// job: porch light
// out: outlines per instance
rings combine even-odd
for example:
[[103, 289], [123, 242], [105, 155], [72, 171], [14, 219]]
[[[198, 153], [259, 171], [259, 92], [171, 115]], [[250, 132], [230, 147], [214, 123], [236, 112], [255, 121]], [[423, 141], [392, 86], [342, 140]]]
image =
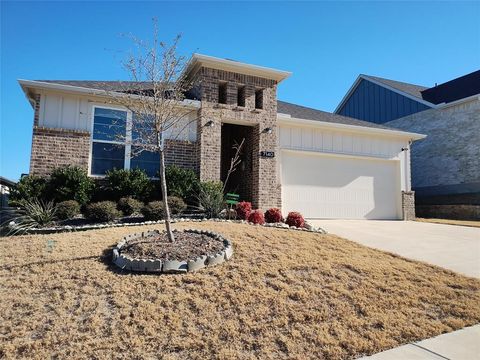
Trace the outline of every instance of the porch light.
[[205, 123], [204, 127], [213, 127], [214, 125], [214, 124], [213, 120], [210, 120], [206, 123]]
[[268, 134], [271, 134], [272, 132], [272, 128], [268, 127], [266, 128], [261, 132]]

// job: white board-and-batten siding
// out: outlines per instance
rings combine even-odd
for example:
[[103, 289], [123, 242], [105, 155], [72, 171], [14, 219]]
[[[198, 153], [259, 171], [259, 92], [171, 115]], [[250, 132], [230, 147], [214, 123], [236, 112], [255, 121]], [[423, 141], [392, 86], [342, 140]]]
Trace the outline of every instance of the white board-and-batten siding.
[[279, 163], [281, 163], [282, 150], [299, 151], [311, 153], [313, 154], [339, 156], [396, 161], [399, 165], [401, 190], [410, 190], [410, 182], [409, 155], [408, 151], [401, 151], [405, 148], [409, 148], [409, 143], [407, 139], [381, 134], [371, 134], [359, 132], [348, 129], [333, 129], [321, 126], [298, 126], [290, 124], [280, 124], [279, 129]]
[[[102, 107], [102, 105], [106, 107], [111, 107], [111, 105], [101, 103], [101, 99], [93, 97], [79, 96], [47, 91], [41, 92], [38, 126], [42, 127], [51, 128], [57, 128], [80, 131], [91, 132], [92, 127], [93, 111], [94, 107]], [[181, 135], [177, 139], [182, 140], [197, 141], [197, 122], [193, 121], [196, 115], [192, 114], [190, 118], [185, 120], [186, 122], [190, 121], [190, 124], [183, 130]], [[171, 137], [167, 133], [167, 138]]]

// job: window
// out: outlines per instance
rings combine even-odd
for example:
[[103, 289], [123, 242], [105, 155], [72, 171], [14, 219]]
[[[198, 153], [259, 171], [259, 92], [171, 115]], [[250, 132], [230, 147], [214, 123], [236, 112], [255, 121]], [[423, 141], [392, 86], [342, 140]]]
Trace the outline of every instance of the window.
[[153, 152], [147, 151], [137, 152], [140, 150], [138, 147], [132, 146], [132, 154], [136, 154], [130, 159], [130, 168], [133, 169], [138, 168], [142, 169], [146, 172], [149, 177], [157, 177], [160, 168], [159, 164], [160, 160], [160, 156], [157, 152]]
[[241, 85], [239, 85], [237, 89], [237, 105], [243, 107], [245, 106], [245, 86]]
[[145, 170], [148, 176], [152, 177], [156, 177], [159, 170], [159, 154], [155, 152], [145, 151], [141, 151], [143, 146], [154, 142], [154, 137], [148, 134], [154, 134], [155, 123], [153, 117], [133, 114], [124, 110], [111, 109], [99, 107], [94, 107], [91, 166], [91, 175], [104, 176], [106, 172], [115, 168], [120, 169], [130, 169], [139, 168]]
[[263, 89], [259, 89], [255, 91], [255, 108], [258, 109], [263, 109]]
[[125, 158], [125, 146], [115, 144], [96, 142], [94, 142], [92, 146], [92, 160], [91, 175], [105, 175], [108, 170], [112, 170], [113, 168], [122, 169], [124, 168]]
[[119, 110], [94, 107], [93, 129], [92, 140], [92, 154], [91, 175], [103, 175], [109, 170], [116, 168], [123, 169], [125, 165], [125, 156], [126, 150], [125, 141], [127, 133], [127, 112]]
[[222, 104], [226, 104], [227, 102], [227, 83], [225, 82], [221, 82], [223, 83], [219, 83], [218, 94], [218, 102]]

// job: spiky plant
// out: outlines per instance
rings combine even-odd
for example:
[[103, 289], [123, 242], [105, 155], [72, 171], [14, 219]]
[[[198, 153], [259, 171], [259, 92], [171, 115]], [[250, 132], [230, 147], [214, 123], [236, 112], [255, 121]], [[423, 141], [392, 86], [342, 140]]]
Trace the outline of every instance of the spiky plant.
[[52, 224], [56, 219], [56, 207], [53, 201], [46, 202], [37, 199], [33, 199], [27, 200], [21, 202], [18, 208], [13, 208], [5, 218], [9, 218], [1, 225], [8, 228], [7, 235], [16, 235], [25, 233], [32, 229], [44, 227]]

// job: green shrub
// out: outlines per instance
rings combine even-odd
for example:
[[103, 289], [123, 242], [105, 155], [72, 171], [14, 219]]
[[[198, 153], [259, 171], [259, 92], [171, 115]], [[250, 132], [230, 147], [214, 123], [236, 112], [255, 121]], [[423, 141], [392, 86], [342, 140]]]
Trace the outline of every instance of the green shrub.
[[78, 202], [74, 200], [67, 200], [62, 202], [61, 202], [56, 205], [57, 211], [57, 217], [61, 220], [71, 219], [80, 213], [80, 206]]
[[100, 201], [102, 202], [93, 203], [86, 206], [85, 210], [85, 214], [86, 218], [92, 221], [97, 222], [107, 222], [112, 221], [121, 216], [121, 211], [117, 210], [116, 203], [111, 201]]
[[119, 169], [114, 169], [106, 172], [105, 183], [105, 190], [109, 192], [111, 199], [118, 200], [123, 197], [132, 197], [138, 199], [144, 199], [148, 198], [152, 185], [151, 181], [145, 171], [138, 169], [129, 170]]
[[[36, 199], [32, 199], [28, 200], [22, 200], [19, 208], [12, 210], [12, 216], [8, 216], [8, 222], [13, 221], [15, 225], [9, 227], [7, 234], [12, 235], [21, 234], [26, 232], [31, 229], [44, 227], [52, 224], [56, 219], [56, 207], [53, 201], [47, 202]], [[2, 224], [4, 227], [6, 224]]]
[[22, 201], [45, 200], [47, 183], [47, 179], [45, 178], [33, 175], [28, 175], [22, 177], [16, 185], [10, 190], [9, 201], [10, 205], [15, 206], [20, 206]]
[[199, 189], [199, 181], [196, 174], [193, 170], [181, 168], [172, 164], [171, 166], [167, 166], [165, 171], [168, 195], [175, 196], [188, 201], [192, 201], [195, 195]]
[[167, 199], [170, 211], [172, 215], [174, 215], [182, 213], [187, 207], [187, 206], [184, 201], [180, 198], [175, 196], [169, 196]]
[[117, 204], [117, 208], [125, 215], [128, 216], [133, 214], [139, 212], [143, 205], [142, 202], [139, 201], [131, 197], [124, 197], [119, 200]]
[[200, 188], [197, 197], [199, 204], [199, 208], [203, 211], [208, 218], [214, 218], [219, 217], [220, 213], [225, 209], [225, 204], [223, 190], [223, 184], [220, 182], [209, 181], [200, 183]]
[[164, 219], [165, 214], [165, 210], [164, 205], [162, 201], [152, 201], [142, 208], [141, 212], [145, 219], [145, 220], [154, 221], [160, 220]]
[[89, 202], [93, 192], [95, 184], [93, 179], [89, 177], [86, 170], [76, 166], [68, 166], [64, 167], [61, 167], [54, 170], [51, 175], [48, 182], [49, 195], [56, 203], [69, 200], [74, 200], [83, 205]]

